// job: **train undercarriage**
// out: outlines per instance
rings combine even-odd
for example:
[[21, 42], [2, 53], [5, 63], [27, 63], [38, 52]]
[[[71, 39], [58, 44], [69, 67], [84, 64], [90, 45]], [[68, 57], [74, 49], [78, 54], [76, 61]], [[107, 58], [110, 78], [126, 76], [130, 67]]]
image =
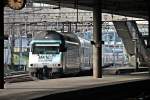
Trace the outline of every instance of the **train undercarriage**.
[[38, 79], [51, 79], [61, 77], [63, 76], [62, 68], [52, 68], [44, 67], [42, 68], [33, 68], [31, 69], [30, 67], [29, 74], [33, 77], [34, 77]]

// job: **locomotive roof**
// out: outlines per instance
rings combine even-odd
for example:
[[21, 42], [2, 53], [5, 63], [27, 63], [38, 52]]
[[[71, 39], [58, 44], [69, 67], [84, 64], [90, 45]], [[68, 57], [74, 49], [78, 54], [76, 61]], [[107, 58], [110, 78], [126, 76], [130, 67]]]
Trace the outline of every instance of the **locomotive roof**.
[[43, 39], [47, 40], [51, 39], [60, 40], [63, 36], [63, 35], [55, 31], [51, 30], [49, 31], [42, 31], [36, 32], [36, 35], [32, 38], [35, 40], [43, 40]]
[[50, 40], [51, 39], [56, 40], [60, 40], [64, 42], [64, 41], [68, 41], [80, 43], [80, 42], [77, 36], [74, 34], [70, 32], [64, 32], [60, 33], [52, 30], [48, 31], [40, 31], [35, 34], [37, 35], [33, 37], [33, 40], [44, 40], [42, 39], [46, 40]]

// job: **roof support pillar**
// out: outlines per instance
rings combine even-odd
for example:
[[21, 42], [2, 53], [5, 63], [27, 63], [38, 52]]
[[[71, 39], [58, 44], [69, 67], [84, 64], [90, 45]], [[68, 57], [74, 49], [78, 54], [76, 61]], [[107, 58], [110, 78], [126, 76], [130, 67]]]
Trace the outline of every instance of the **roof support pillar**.
[[[149, 49], [150, 47], [150, 16], [148, 19], [148, 37], [149, 37], [147, 41], [147, 45]], [[150, 66], [149, 68], [149, 76], [150, 74]], [[150, 11], [148, 9], [149, 13], [150, 15]], [[150, 8], [150, 7], [149, 6], [149, 8]]]
[[[3, 19], [5, 18], [3, 17], [4, 7], [1, 8], [0, 10], [0, 13], [2, 16], [0, 16], [0, 21], [2, 23], [1, 25], [0, 32], [2, 33], [0, 34], [0, 56], [2, 56], [0, 57], [0, 62], [2, 62], [0, 63], [0, 89], [4, 89], [4, 63], [3, 62], [4, 62], [4, 59], [3, 59], [4, 57], [3, 56], [4, 56], [3, 53], [4, 53], [4, 24], [3, 24]], [[2, 2], [3, 3], [3, 2]], [[3, 4], [2, 5], [3, 5]]]
[[150, 48], [150, 17], [148, 23], [148, 29], [149, 27], [148, 32], [148, 38], [147, 43], [147, 47]]
[[102, 39], [101, 22], [101, 6], [98, 0], [97, 1], [95, 0], [96, 1], [95, 4], [96, 5], [93, 9], [93, 39], [94, 43], [93, 48], [93, 77], [96, 78], [102, 78], [102, 44], [101, 46], [102, 42], [101, 44]]

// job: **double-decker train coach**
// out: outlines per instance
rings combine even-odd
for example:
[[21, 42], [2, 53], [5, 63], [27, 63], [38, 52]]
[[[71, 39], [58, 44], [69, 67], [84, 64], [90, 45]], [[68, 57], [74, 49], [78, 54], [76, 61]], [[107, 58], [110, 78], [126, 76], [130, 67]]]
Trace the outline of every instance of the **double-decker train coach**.
[[33, 39], [30, 43], [29, 62], [29, 64], [28, 69], [31, 75], [40, 79], [46, 78], [50, 78], [56, 75], [72, 74], [76, 74], [82, 71], [83, 70], [90, 70], [91, 68], [91, 55], [88, 54], [92, 54], [91, 51], [91, 47], [90, 42], [87, 41], [83, 39], [77, 37], [75, 34], [67, 32], [65, 33], [59, 33], [55, 31], [42, 31], [40, 34], [44, 35], [42, 36], [38, 36], [34, 38]]

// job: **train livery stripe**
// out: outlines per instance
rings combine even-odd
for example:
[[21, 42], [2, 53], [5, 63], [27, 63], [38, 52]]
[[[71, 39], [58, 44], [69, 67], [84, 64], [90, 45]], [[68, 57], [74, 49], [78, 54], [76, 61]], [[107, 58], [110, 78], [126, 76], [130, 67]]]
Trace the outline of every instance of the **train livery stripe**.
[[67, 43], [79, 45], [79, 43], [72, 42], [68, 41], [65, 42]]

